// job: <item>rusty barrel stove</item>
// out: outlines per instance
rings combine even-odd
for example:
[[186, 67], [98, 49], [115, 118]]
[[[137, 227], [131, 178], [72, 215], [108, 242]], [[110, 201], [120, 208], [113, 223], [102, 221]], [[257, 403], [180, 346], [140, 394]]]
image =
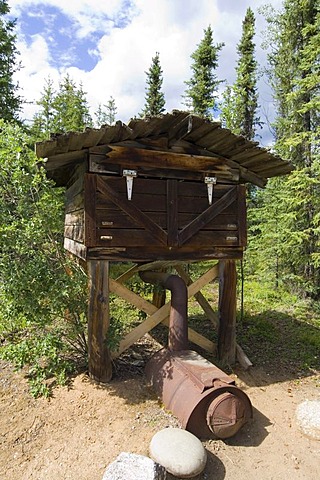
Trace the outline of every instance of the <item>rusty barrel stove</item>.
[[146, 375], [158, 395], [162, 400], [166, 408], [178, 417], [184, 428], [199, 437], [204, 438], [210, 438], [215, 437], [225, 439], [235, 435], [242, 426], [252, 415], [252, 405], [247, 395], [235, 385], [234, 380], [217, 367], [195, 352], [188, 349], [187, 296], [187, 290], [185, 282], [178, 276], [159, 272], [144, 271], [140, 273], [141, 278], [146, 282], [160, 285], [171, 291], [171, 306], [169, 324], [168, 348], [162, 349], [153, 356], [146, 365]]

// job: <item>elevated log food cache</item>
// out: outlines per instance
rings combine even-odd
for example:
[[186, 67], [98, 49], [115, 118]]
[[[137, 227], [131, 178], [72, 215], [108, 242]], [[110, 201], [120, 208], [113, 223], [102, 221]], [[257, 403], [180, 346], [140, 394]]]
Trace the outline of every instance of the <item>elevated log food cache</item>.
[[[158, 299], [158, 305], [147, 306], [144, 300], [139, 301], [122, 283], [131, 275], [125, 275], [122, 282], [106, 281], [109, 261], [135, 262], [138, 269], [160, 261], [160, 269], [169, 262], [181, 270], [184, 263], [207, 260], [222, 260], [220, 287], [218, 353], [223, 361], [230, 363], [241, 350], [235, 340], [235, 317], [236, 293], [235, 260], [241, 259], [247, 242], [245, 184], [249, 182], [260, 187], [266, 186], [267, 178], [291, 172], [291, 165], [256, 144], [236, 135], [214, 123], [183, 112], [176, 111], [171, 114], [142, 120], [132, 120], [127, 126], [119, 122], [114, 126], [57, 136], [36, 146], [37, 156], [46, 158], [45, 167], [48, 175], [57, 185], [66, 187], [66, 206], [64, 240], [65, 249], [88, 263], [89, 283], [89, 370], [92, 377], [101, 381], [107, 381], [111, 373], [111, 359], [105, 343], [109, 323], [108, 288], [123, 296], [129, 302], [142, 305], [150, 319], [130, 337], [130, 333], [122, 343], [127, 348], [132, 344], [130, 339], [153, 328], [156, 318], [166, 323], [166, 315], [156, 315], [155, 309], [163, 307]], [[194, 294], [210, 320], [217, 317], [198, 289]], [[211, 342], [195, 332], [189, 337], [212, 352], [216, 347]]]

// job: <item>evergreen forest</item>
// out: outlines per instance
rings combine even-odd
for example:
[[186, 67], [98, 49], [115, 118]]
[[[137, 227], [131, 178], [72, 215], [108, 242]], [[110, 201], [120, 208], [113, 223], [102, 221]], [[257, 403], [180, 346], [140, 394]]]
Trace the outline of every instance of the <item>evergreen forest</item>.
[[[252, 355], [258, 355], [258, 345], [267, 342], [272, 355], [277, 355], [277, 331], [286, 331], [286, 348], [291, 349], [296, 357], [298, 370], [319, 368], [320, 337], [320, 15], [319, 0], [284, 0], [279, 12], [267, 6], [262, 11], [267, 23], [264, 41], [268, 60], [267, 68], [261, 73], [255, 55], [256, 39], [254, 10], [248, 8], [242, 24], [242, 34], [237, 45], [237, 59], [234, 84], [229, 85], [216, 73], [225, 44], [215, 42], [213, 27], [207, 25], [190, 59], [190, 78], [186, 79], [183, 100], [186, 110], [210, 120], [219, 118], [223, 126], [249, 140], [259, 140], [262, 123], [259, 101], [258, 77], [263, 75], [272, 88], [275, 118], [270, 126], [274, 141], [271, 150], [295, 167], [290, 175], [269, 180], [265, 190], [248, 185], [247, 192], [249, 238], [244, 260], [239, 265], [239, 334], [243, 347], [253, 344]], [[63, 76], [57, 89], [50, 78], [46, 78], [32, 123], [27, 123], [21, 115], [24, 100], [19, 87], [14, 81], [14, 74], [19, 68], [16, 33], [19, 20], [9, 20], [10, 9], [7, 0], [0, 0], [0, 357], [14, 363], [17, 368], [26, 368], [32, 393], [36, 396], [51, 394], [48, 379], [54, 379], [54, 384], [64, 384], [73, 371], [86, 368], [86, 336], [87, 280], [84, 268], [67, 256], [63, 249], [64, 192], [45, 177], [45, 170], [34, 154], [34, 142], [49, 139], [51, 135], [115, 124], [117, 119], [117, 100], [108, 94], [102, 99], [97, 110], [92, 116], [85, 89], [68, 75]], [[160, 52], [155, 52], [146, 75], [145, 99], [141, 99], [141, 109], [136, 116], [141, 118], [166, 113], [166, 105]], [[141, 316], [141, 312], [134, 312], [116, 298], [110, 298], [114, 307], [109, 344], [111, 349], [115, 348], [124, 331]], [[131, 286], [138, 292], [141, 287], [134, 280]], [[116, 265], [114, 275], [118, 275], [122, 266]]]

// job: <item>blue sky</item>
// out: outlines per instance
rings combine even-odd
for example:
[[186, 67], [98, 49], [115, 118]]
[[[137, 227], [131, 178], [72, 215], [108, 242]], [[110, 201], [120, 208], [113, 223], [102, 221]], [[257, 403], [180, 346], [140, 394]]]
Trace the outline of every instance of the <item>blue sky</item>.
[[[218, 77], [230, 83], [234, 82], [236, 59], [236, 46], [241, 36], [242, 23], [246, 10], [250, 6], [256, 14], [256, 55], [261, 67], [265, 64], [265, 52], [261, 49], [262, 31], [265, 27], [263, 17], [258, 12], [259, 6], [269, 3], [278, 9], [283, 3], [279, 0], [176, 0], [8, 0], [12, 15], [17, 19], [18, 43], [22, 68], [17, 75], [22, 94], [28, 102], [23, 113], [24, 117], [31, 119], [36, 110], [34, 103], [40, 96], [45, 80], [50, 76], [57, 87], [60, 79], [68, 73], [77, 83], [83, 83], [92, 112], [96, 111], [99, 103], [106, 103], [111, 95], [115, 98], [118, 111], [118, 118], [125, 122], [142, 110], [144, 104], [146, 72], [155, 53], [159, 51], [164, 80], [163, 88], [165, 93], [167, 111], [183, 107], [181, 96], [185, 88], [184, 81], [190, 78], [190, 56], [203, 36], [203, 31], [210, 23], [213, 29], [215, 42], [226, 43], [220, 54]], [[271, 92], [263, 79], [260, 84], [262, 93], [260, 100], [263, 115], [272, 118], [273, 112]], [[268, 143], [270, 136], [265, 128], [264, 141]]]

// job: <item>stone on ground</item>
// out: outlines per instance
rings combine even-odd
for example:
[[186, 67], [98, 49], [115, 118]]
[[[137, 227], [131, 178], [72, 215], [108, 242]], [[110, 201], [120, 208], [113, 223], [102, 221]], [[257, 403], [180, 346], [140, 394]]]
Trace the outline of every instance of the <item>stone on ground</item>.
[[146, 456], [123, 452], [116, 458], [116, 460], [107, 467], [102, 480], [166, 480], [166, 472], [164, 468]]
[[316, 400], [312, 401], [306, 400], [299, 405], [296, 412], [297, 421], [300, 429], [305, 435], [314, 439], [320, 440], [320, 401]]
[[197, 476], [204, 470], [207, 459], [206, 451], [199, 439], [189, 432], [178, 428], [167, 428], [156, 433], [153, 437], [150, 444], [150, 455], [155, 461], [164, 467], [167, 471], [175, 476], [182, 478], [191, 478]]

